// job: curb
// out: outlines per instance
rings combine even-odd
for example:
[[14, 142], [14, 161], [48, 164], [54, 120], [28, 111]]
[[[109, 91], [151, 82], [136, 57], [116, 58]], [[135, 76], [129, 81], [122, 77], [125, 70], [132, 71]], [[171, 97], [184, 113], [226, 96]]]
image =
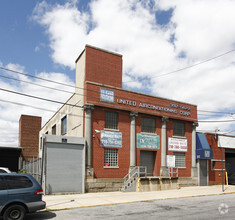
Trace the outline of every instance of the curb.
[[47, 208], [41, 211], [41, 212], [50, 211], [56, 211], [67, 210], [83, 208], [93, 207], [106, 206], [116, 205], [127, 204], [133, 203], [146, 202], [162, 200], [175, 199], [187, 198], [198, 197], [209, 196], [222, 195], [231, 194], [235, 194], [235, 192], [223, 192], [219, 193], [206, 194], [196, 195], [182, 196], [171, 198], [166, 198], [150, 199], [134, 201], [124, 202], [117, 203], [103, 204], [91, 205], [87, 205], [75, 207], [63, 208], [53, 209]]

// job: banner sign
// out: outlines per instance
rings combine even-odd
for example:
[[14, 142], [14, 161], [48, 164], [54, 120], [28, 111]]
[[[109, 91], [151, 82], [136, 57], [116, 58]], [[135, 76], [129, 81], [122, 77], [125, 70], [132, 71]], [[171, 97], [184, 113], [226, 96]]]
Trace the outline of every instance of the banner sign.
[[157, 135], [153, 135], [141, 134], [137, 134], [137, 148], [154, 149], [160, 149], [159, 138], [159, 136]]
[[100, 89], [100, 101], [104, 102], [113, 103], [114, 103], [114, 91], [112, 90], [101, 88]]
[[176, 151], [187, 152], [187, 139], [175, 138], [168, 138], [168, 150], [171, 151]]
[[121, 148], [122, 146], [122, 134], [121, 132], [117, 132], [107, 131], [101, 130], [101, 146], [104, 147], [114, 147]]

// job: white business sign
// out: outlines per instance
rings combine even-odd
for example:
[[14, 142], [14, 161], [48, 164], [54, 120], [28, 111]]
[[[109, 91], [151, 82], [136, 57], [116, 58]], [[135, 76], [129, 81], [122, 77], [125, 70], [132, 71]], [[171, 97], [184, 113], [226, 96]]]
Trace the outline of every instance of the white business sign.
[[219, 136], [218, 147], [227, 148], [235, 149], [235, 137], [221, 136]]
[[187, 152], [187, 139], [183, 138], [168, 138], [168, 150], [170, 151], [174, 151]]
[[101, 88], [100, 91], [100, 101], [104, 102], [113, 103], [114, 103], [114, 91], [112, 90]]
[[175, 167], [175, 155], [167, 155], [167, 167]]

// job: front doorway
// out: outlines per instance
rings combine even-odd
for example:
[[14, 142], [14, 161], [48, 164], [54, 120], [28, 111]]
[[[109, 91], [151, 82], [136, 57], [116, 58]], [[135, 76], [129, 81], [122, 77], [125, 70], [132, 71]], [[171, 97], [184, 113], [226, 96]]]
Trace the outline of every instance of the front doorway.
[[147, 175], [150, 176], [154, 176], [154, 167], [155, 163], [156, 153], [155, 151], [140, 151], [140, 166], [146, 166], [147, 168]]
[[208, 184], [208, 161], [205, 159], [200, 159], [199, 162], [199, 182], [200, 180], [199, 185], [202, 186], [207, 186]]

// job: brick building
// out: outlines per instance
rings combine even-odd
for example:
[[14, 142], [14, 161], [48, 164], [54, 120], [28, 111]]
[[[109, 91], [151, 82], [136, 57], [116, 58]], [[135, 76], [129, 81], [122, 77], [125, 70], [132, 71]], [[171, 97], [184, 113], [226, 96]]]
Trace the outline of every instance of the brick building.
[[229, 178], [230, 175], [235, 174], [235, 137], [233, 136], [220, 135], [211, 133], [206, 133], [205, 135], [213, 153], [213, 158], [212, 158], [208, 161], [209, 179], [209, 184], [222, 184], [222, 179], [224, 184], [226, 180], [225, 172], [227, 172]]
[[[71, 97], [61, 108], [43, 127], [40, 132], [40, 137], [44, 134], [84, 137], [86, 140], [86, 174], [87, 178], [95, 179], [110, 178], [122, 178], [128, 173], [131, 168], [138, 166], [147, 166], [147, 171], [149, 176], [165, 176], [168, 172], [168, 163], [173, 157], [175, 165], [178, 169], [178, 173], [179, 177], [192, 179], [197, 176], [196, 153], [197, 106], [191, 104], [131, 91], [122, 88], [122, 55], [87, 45], [76, 61], [76, 88], [75, 92]], [[42, 149], [40, 149], [40, 155], [42, 155]]]
[[22, 149], [23, 148], [22, 154], [23, 160], [29, 161], [30, 160], [38, 158], [39, 152], [38, 144], [39, 138], [39, 132], [41, 129], [41, 117], [25, 115], [21, 115], [19, 122], [19, 145]]

